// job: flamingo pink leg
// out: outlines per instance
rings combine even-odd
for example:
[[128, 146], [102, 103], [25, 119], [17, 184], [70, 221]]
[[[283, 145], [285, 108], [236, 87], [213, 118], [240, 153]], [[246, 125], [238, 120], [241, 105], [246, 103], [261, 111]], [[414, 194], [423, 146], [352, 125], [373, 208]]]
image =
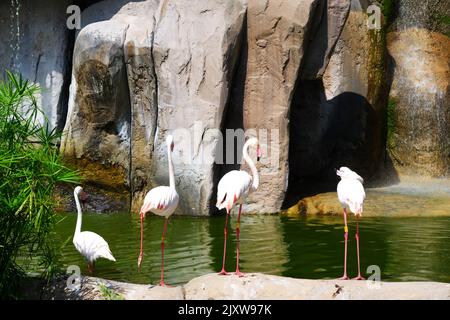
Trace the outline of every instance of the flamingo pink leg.
[[357, 253], [358, 271], [358, 276], [355, 278], [353, 279], [358, 280], [365, 280], [365, 278], [361, 275], [360, 266], [360, 256], [359, 239], [359, 224], [358, 215], [356, 215], [356, 232], [355, 236], [357, 245]]
[[348, 233], [347, 216], [347, 212], [345, 207], [344, 210], [344, 223], [345, 227], [344, 232], [344, 239], [345, 245], [344, 254], [344, 273], [340, 280], [348, 280], [349, 278], [347, 274], [347, 257]]
[[164, 242], [167, 229], [167, 227], [168, 219], [166, 218], [165, 220], [163, 232], [162, 236], [161, 249], [162, 254], [161, 269], [161, 275], [160, 286], [165, 286], [164, 279]]
[[141, 235], [140, 244], [140, 253], [138, 259], [138, 266], [140, 269], [142, 261], [143, 257], [143, 226], [144, 214], [141, 210], [140, 215], [140, 231]]
[[237, 237], [236, 248], [237, 253], [236, 262], [236, 270], [235, 275], [237, 275], [240, 277], [244, 276], [244, 273], [240, 272], [239, 267], [239, 263], [240, 245], [240, 219], [242, 207], [242, 203], [239, 207], [238, 218], [237, 217], [236, 230], [236, 239]]
[[227, 211], [225, 224], [224, 231], [224, 243], [223, 260], [222, 269], [219, 275], [228, 275], [228, 274], [225, 269], [226, 250], [227, 242], [228, 229], [228, 225], [229, 213], [227, 209]]

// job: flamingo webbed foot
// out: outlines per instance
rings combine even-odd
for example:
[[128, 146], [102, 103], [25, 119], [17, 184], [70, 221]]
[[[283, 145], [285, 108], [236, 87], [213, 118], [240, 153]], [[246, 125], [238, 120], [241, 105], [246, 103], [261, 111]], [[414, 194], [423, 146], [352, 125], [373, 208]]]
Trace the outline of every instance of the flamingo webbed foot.
[[353, 280], [365, 280], [367, 279], [360, 275], [354, 278], [351, 279]]

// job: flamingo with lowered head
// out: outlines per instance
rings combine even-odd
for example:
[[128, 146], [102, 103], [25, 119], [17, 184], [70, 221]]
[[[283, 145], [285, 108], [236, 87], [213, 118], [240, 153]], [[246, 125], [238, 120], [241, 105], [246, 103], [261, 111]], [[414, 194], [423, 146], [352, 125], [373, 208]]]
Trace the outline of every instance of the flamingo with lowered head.
[[173, 136], [169, 135], [166, 140], [168, 155], [169, 174], [170, 186], [159, 186], [152, 189], [147, 193], [140, 211], [141, 230], [140, 251], [138, 259], [138, 265], [140, 268], [143, 257], [143, 222], [146, 213], [150, 211], [157, 215], [165, 217], [164, 227], [163, 229], [161, 247], [162, 258], [161, 267], [161, 273], [160, 286], [164, 286], [164, 242], [167, 229], [168, 218], [170, 217], [178, 206], [179, 198], [175, 188], [175, 180], [172, 159], [172, 153], [174, 146]]
[[87, 231], [81, 232], [82, 218], [82, 211], [80, 203], [79, 196], [84, 196], [83, 187], [77, 186], [74, 191], [74, 195], [78, 214], [73, 242], [74, 246], [79, 251], [81, 255], [85, 257], [88, 262], [88, 268], [90, 273], [94, 272], [95, 260], [100, 257], [113, 261], [116, 261], [111, 252], [108, 243], [99, 235], [93, 232]]
[[365, 193], [363, 185], [364, 180], [357, 173], [346, 167], [342, 167], [335, 172], [341, 179], [337, 187], [338, 198], [343, 208], [344, 214], [344, 239], [345, 243], [344, 256], [344, 275], [339, 279], [348, 280], [347, 271], [347, 243], [348, 237], [347, 214], [346, 206], [355, 214], [356, 220], [356, 233], [355, 235], [357, 246], [358, 275], [354, 280], [364, 280], [365, 278], [361, 275], [360, 266], [359, 234], [359, 229], [358, 220], [363, 211], [363, 204], [365, 197]]
[[236, 251], [237, 255], [236, 260], [236, 270], [235, 274], [242, 277], [244, 274], [240, 272], [239, 267], [240, 222], [240, 220], [242, 205], [249, 193], [256, 190], [259, 185], [259, 178], [256, 166], [248, 154], [248, 148], [253, 145], [257, 145], [257, 160], [259, 160], [261, 156], [261, 152], [258, 139], [253, 137], [246, 141], [243, 147], [243, 159], [249, 166], [252, 172], [252, 176], [245, 171], [241, 170], [233, 170], [224, 175], [219, 182], [218, 186], [216, 207], [220, 210], [226, 208], [227, 213], [224, 230], [224, 245], [222, 271], [218, 274], [225, 275], [229, 274], [225, 270], [225, 265], [226, 249], [228, 230], [228, 221], [230, 212], [235, 204], [239, 204], [239, 209], [236, 227]]

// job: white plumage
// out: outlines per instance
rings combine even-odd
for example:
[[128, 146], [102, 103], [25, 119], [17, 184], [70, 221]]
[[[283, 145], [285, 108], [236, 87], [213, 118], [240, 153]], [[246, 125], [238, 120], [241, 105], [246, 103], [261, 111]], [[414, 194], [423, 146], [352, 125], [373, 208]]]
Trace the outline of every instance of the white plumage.
[[99, 258], [104, 258], [112, 261], [116, 261], [111, 252], [108, 243], [99, 235], [93, 232], [87, 231], [81, 232], [82, 217], [82, 213], [81, 206], [79, 200], [79, 196], [83, 190], [80, 186], [77, 186], [74, 191], [74, 195], [77, 208], [78, 214], [74, 237], [73, 238], [73, 243], [75, 247], [80, 253], [87, 261], [91, 272], [95, 261]]
[[249, 166], [253, 176], [242, 170], [233, 170], [224, 175], [219, 182], [217, 190], [217, 196], [216, 207], [220, 210], [225, 208], [227, 212], [224, 231], [224, 247], [222, 271], [219, 273], [224, 275], [228, 273], [225, 270], [225, 266], [226, 246], [228, 230], [228, 217], [231, 210], [235, 204], [239, 204], [239, 210], [236, 229], [236, 233], [237, 243], [236, 247], [237, 259], [237, 265], [235, 274], [240, 276], [244, 275], [239, 270], [239, 246], [240, 224], [240, 218], [242, 205], [249, 193], [256, 190], [259, 185], [259, 178], [256, 166], [248, 154], [248, 148], [252, 145], [257, 145], [257, 159], [259, 160], [261, 153], [258, 140], [255, 138], [251, 138], [243, 145], [243, 159]]
[[140, 253], [138, 259], [138, 265], [140, 268], [143, 257], [143, 221], [146, 213], [151, 212], [157, 215], [165, 217], [161, 246], [162, 259], [161, 266], [161, 276], [160, 285], [164, 287], [164, 241], [166, 233], [168, 219], [174, 212], [178, 206], [179, 198], [175, 188], [175, 180], [172, 159], [172, 153], [174, 146], [173, 136], [169, 135], [166, 139], [168, 158], [169, 172], [170, 186], [159, 186], [152, 189], [147, 193], [140, 211], [141, 226], [141, 230]]
[[362, 177], [357, 174], [357, 173], [346, 167], [342, 167], [335, 172], [341, 179], [337, 187], [338, 198], [343, 208], [344, 224], [344, 271], [343, 276], [339, 279], [345, 280], [349, 279], [347, 272], [348, 227], [347, 222], [347, 205], [356, 217], [356, 234], [355, 234], [357, 249], [357, 254], [358, 276], [354, 279], [358, 280], [362, 280], [365, 278], [361, 275], [360, 260], [359, 231], [358, 219], [362, 215], [363, 209], [363, 204], [365, 197], [365, 192], [362, 184], [364, 181]]
[[338, 197], [340, 202], [343, 207], [348, 206], [351, 211], [356, 215], [362, 215], [363, 209], [363, 204], [365, 197], [365, 193], [364, 188], [362, 184], [364, 180], [357, 173], [346, 167], [342, 167], [337, 171], [337, 175], [341, 177], [341, 180], [338, 184], [337, 189]]
[[252, 178], [246, 171], [241, 171], [233, 170], [224, 175], [218, 184], [217, 201], [216, 207], [220, 210], [226, 208], [228, 213], [235, 203], [240, 204], [244, 202], [245, 198], [251, 190], [252, 184]]

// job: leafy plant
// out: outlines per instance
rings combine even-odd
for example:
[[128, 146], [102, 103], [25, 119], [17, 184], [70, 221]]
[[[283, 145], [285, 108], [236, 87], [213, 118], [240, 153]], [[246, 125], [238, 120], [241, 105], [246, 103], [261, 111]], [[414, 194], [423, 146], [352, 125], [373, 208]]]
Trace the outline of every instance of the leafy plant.
[[37, 259], [44, 276], [51, 277], [57, 270], [56, 265], [58, 250], [51, 241], [51, 237], [57, 218], [52, 209], [53, 203], [53, 193], [56, 185], [62, 183], [79, 183], [79, 177], [77, 173], [63, 165], [57, 146], [61, 134], [55, 130], [49, 130], [48, 121], [38, 106], [35, 96], [39, 91], [39, 87], [7, 71], [5, 80], [0, 83], [0, 243], [0, 297], [14, 298], [14, 291], [19, 280], [28, 271], [21, 262], [28, 258]]
[[102, 296], [105, 300], [125, 300], [124, 296], [122, 294], [118, 293], [112, 289], [108, 287], [104, 284], [100, 283], [99, 285], [99, 289]]

